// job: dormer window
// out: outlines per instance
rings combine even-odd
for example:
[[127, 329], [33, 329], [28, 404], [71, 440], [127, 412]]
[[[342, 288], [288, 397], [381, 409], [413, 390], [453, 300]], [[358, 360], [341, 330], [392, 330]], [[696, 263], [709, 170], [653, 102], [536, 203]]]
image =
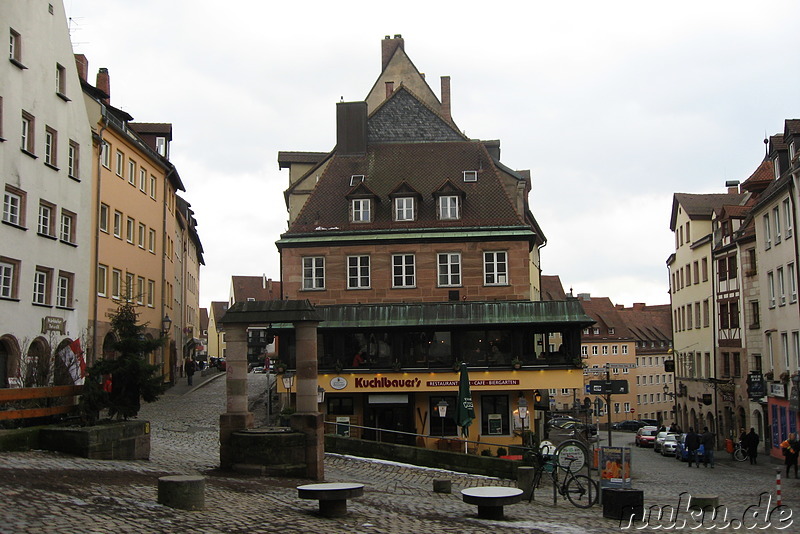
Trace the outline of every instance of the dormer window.
[[349, 185], [352, 187], [358, 184], [359, 183], [364, 182], [365, 176], [363, 175], [351, 175]]
[[155, 138], [155, 142], [156, 148], [157, 153], [163, 157], [168, 157], [167, 148], [167, 142], [166, 137], [159, 136]]
[[477, 182], [477, 171], [472, 170], [470, 171], [463, 171], [463, 181], [466, 182]]
[[415, 220], [415, 212], [414, 197], [399, 197], [394, 199], [394, 213], [396, 221], [411, 221]]
[[371, 199], [353, 199], [351, 202], [352, 222], [357, 223], [371, 222]]
[[780, 178], [780, 168], [779, 159], [780, 158], [776, 157], [773, 159], [774, 175], [774, 176], [776, 180]]
[[460, 208], [459, 197], [454, 195], [448, 195], [438, 197], [438, 208], [439, 218], [443, 220], [456, 220], [460, 218]]

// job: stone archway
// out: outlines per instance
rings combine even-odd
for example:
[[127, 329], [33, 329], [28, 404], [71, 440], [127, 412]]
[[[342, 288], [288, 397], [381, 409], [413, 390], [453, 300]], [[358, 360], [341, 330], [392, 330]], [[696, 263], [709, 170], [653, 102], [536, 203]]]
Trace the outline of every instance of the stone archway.
[[112, 332], [108, 332], [104, 337], [102, 347], [102, 355], [103, 359], [112, 360], [116, 359], [117, 353], [114, 348], [114, 346], [117, 341], [116, 335]]
[[60, 355], [62, 350], [63, 350], [73, 342], [68, 338], [61, 341], [57, 347], [55, 353], [53, 376], [53, 384], [57, 386], [62, 385], [75, 385], [63, 359]]
[[13, 336], [5, 335], [0, 338], [0, 388], [5, 388], [10, 387], [9, 379], [15, 379], [19, 376], [20, 362], [20, 351], [18, 342]]
[[25, 357], [23, 373], [23, 383], [25, 387], [29, 387], [46, 386], [50, 385], [52, 376], [52, 362], [50, 346], [46, 339], [40, 336], [33, 340], [29, 346]]

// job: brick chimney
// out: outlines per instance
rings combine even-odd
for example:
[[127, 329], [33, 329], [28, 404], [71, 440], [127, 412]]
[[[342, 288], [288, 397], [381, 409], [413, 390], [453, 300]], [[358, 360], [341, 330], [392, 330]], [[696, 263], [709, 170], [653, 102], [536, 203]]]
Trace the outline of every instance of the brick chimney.
[[448, 122], [452, 122], [451, 111], [450, 84], [450, 76], [441, 76], [441, 114]]
[[97, 75], [96, 82], [96, 87], [100, 90], [109, 95], [109, 98], [105, 98], [101, 100], [107, 105], [110, 105], [110, 80], [109, 73], [107, 68], [100, 68]]
[[387, 35], [382, 42], [382, 71], [385, 70], [389, 62], [397, 49], [404, 49], [404, 40], [400, 34], [396, 34], [393, 39]]
[[74, 56], [78, 73], [80, 79], [85, 82], [88, 82], [88, 60], [84, 54], [74, 54]]
[[337, 142], [336, 149], [338, 154], [343, 155], [362, 155], [366, 153], [367, 137], [367, 106], [366, 102], [339, 102], [337, 105]]
[[738, 194], [739, 192], [739, 186], [740, 182], [737, 180], [732, 180], [730, 181], [726, 181], [727, 192], [730, 194]]

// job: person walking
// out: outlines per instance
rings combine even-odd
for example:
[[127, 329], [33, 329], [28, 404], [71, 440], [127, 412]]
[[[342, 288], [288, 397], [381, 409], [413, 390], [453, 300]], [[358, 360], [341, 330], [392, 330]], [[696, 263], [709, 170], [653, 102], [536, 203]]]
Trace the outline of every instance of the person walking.
[[755, 431], [754, 427], [751, 427], [750, 431], [745, 437], [743, 443], [746, 447], [751, 466], [757, 464], [757, 459], [756, 461], [760, 439], [758, 435]]
[[691, 467], [694, 461], [696, 465], [699, 469], [699, 459], [697, 459], [697, 450], [701, 444], [701, 440], [699, 435], [695, 433], [694, 428], [690, 427], [685, 439], [684, 443], [688, 452], [688, 467]]
[[787, 439], [780, 444], [781, 449], [784, 456], [786, 468], [786, 478], [789, 478], [790, 467], [794, 467], [795, 478], [798, 478], [798, 457], [800, 454], [800, 443], [796, 438], [796, 433], [790, 433]]
[[186, 374], [188, 382], [188, 386], [193, 386], [193, 376], [196, 370], [196, 364], [192, 359], [187, 357], [184, 364], [184, 370]]
[[714, 468], [714, 460], [715, 438], [714, 434], [709, 431], [708, 427], [704, 427], [701, 437], [701, 442], [704, 448], [704, 467], [708, 467], [710, 463], [711, 468]]

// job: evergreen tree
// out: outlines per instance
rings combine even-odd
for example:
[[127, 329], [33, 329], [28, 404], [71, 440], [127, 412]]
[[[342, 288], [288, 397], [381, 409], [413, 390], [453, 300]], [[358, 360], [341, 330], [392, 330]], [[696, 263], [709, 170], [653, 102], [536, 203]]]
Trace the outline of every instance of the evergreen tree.
[[125, 419], [136, 416], [141, 408], [141, 401], [154, 402], [164, 391], [163, 377], [160, 373], [160, 366], [147, 363], [147, 355], [163, 345], [167, 338], [149, 339], [144, 335], [147, 324], [137, 324], [138, 314], [133, 304], [128, 301], [121, 303], [111, 318], [111, 330], [115, 333], [117, 340], [113, 345], [117, 358], [99, 360], [89, 368], [81, 400], [81, 412], [85, 423], [92, 424], [96, 422], [102, 410], [107, 409], [110, 418]]

